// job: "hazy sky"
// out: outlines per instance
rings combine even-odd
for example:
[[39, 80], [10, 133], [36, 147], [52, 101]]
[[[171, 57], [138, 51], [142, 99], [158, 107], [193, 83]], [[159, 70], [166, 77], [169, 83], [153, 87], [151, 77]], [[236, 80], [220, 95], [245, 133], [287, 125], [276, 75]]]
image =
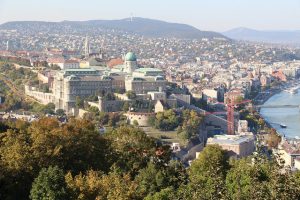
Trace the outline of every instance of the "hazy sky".
[[0, 0], [0, 23], [18, 20], [40, 20], [51, 21], [74, 20], [105, 19], [119, 19], [129, 17], [131, 13], [136, 17], [142, 17], [189, 24], [203, 30], [223, 31], [237, 27], [246, 27], [264, 30], [280, 30], [287, 29], [291, 30], [300, 29], [300, 0]]

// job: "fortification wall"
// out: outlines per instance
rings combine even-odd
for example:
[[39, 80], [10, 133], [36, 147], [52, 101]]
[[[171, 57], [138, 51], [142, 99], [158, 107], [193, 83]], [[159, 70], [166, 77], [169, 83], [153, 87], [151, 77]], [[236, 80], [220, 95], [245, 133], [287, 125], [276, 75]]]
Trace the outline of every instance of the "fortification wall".
[[29, 96], [33, 97], [37, 100], [42, 104], [54, 103], [55, 101], [55, 96], [51, 93], [47, 93], [41, 92], [34, 90], [29, 86], [25, 85], [25, 94]]
[[149, 126], [149, 122], [148, 122], [150, 117], [155, 115], [155, 113], [140, 113], [132, 112], [128, 112], [124, 115], [126, 116], [129, 123], [132, 124], [135, 122], [133, 121], [137, 121], [139, 126]]

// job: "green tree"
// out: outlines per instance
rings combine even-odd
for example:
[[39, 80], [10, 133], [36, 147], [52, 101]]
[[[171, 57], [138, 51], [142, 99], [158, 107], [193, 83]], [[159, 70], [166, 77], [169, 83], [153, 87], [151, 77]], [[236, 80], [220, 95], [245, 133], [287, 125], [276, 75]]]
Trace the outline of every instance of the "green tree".
[[96, 115], [98, 115], [99, 111], [98, 107], [92, 106], [91, 105], [88, 109], [88, 111], [94, 113]]
[[263, 118], [259, 118], [258, 122], [258, 126], [259, 125], [261, 129], [263, 129], [265, 125], [265, 122]]
[[0, 146], [0, 156], [4, 166], [9, 170], [34, 172], [33, 173], [39, 172], [41, 168], [56, 165], [67, 171], [70, 170], [74, 172], [84, 171], [91, 168], [105, 171], [110, 167], [108, 166], [109, 160], [104, 161], [107, 154], [106, 149], [109, 153], [109, 145], [105, 139], [97, 132], [93, 123], [83, 120], [70, 119], [67, 124], [60, 124], [58, 120], [54, 118], [43, 118], [32, 123], [27, 129], [13, 130], [8, 130], [3, 136], [3, 141]]
[[153, 127], [155, 127], [156, 117], [157, 116], [150, 116], [148, 119], [148, 124]]
[[54, 64], [55, 65], [51, 64], [50, 67], [50, 69], [55, 70], [61, 70], [61, 69], [58, 65]]
[[138, 186], [137, 188], [137, 192], [140, 196], [144, 196], [142, 197], [148, 196], [149, 199], [151, 195], [159, 196], [163, 194], [155, 194], [162, 190], [167, 188], [178, 189], [180, 185], [186, 183], [187, 179], [187, 175], [185, 170], [183, 166], [179, 163], [175, 161], [172, 161], [166, 165], [162, 165], [153, 163], [154, 162], [149, 162], [146, 168], [140, 170], [139, 174], [136, 177], [135, 181], [136, 181]]
[[240, 200], [247, 199], [268, 199], [269, 193], [267, 187], [267, 181], [269, 180], [268, 173], [268, 169], [269, 169], [268, 165], [263, 164], [259, 164], [253, 165], [251, 158], [247, 158], [239, 160], [233, 160], [232, 167], [229, 171], [226, 178], [227, 196], [232, 199]]
[[103, 112], [99, 112], [99, 115], [97, 119], [98, 119], [100, 125], [106, 125], [107, 124], [109, 120], [109, 116], [108, 113]]
[[76, 103], [75, 101], [76, 108], [83, 108], [84, 106], [84, 101], [81, 97], [77, 96], [76, 97]]
[[72, 199], [85, 200], [105, 199], [106, 200], [124, 200], [139, 199], [137, 195], [135, 190], [137, 185], [131, 181], [129, 174], [122, 174], [116, 171], [119, 171], [115, 169], [106, 175], [101, 172], [93, 171], [91, 170], [87, 171], [86, 175], [80, 174], [74, 177], [69, 172], [66, 176], [66, 180], [68, 187], [71, 192]]
[[146, 196], [148, 194], [153, 194], [159, 191], [162, 187], [166, 185], [167, 179], [166, 181], [167, 178], [161, 170], [157, 169], [157, 168], [154, 164], [150, 162], [147, 166], [146, 168], [142, 169], [137, 177], [137, 182], [139, 183], [138, 190], [137, 192], [141, 194], [142, 196]]
[[231, 169], [228, 171], [226, 179], [227, 194], [228, 198], [235, 199], [271, 199], [269, 200], [278, 199], [300, 199], [300, 186], [297, 182], [297, 178], [292, 174], [291, 169], [285, 167], [281, 164], [280, 159], [276, 154], [271, 160], [260, 153], [255, 155], [255, 156], [238, 160], [233, 161]]
[[15, 130], [9, 129], [0, 135], [0, 170], [0, 199], [17, 199], [24, 200], [28, 198], [32, 180], [33, 182], [34, 173], [31, 167], [32, 165], [31, 155], [30, 148], [30, 144], [27, 142], [30, 141], [30, 135], [25, 131], [19, 132]]
[[64, 200], [68, 199], [68, 195], [65, 180], [63, 171], [57, 167], [58, 166], [52, 167], [51, 166], [46, 169], [47, 168], [43, 168], [40, 172], [38, 176], [34, 181], [32, 185], [32, 188], [30, 192], [30, 199], [37, 200]]
[[163, 111], [165, 112], [160, 112], [156, 114], [155, 123], [155, 128], [166, 131], [174, 130], [179, 124], [179, 118], [174, 111], [170, 109], [171, 110]]
[[91, 95], [86, 99], [89, 101], [97, 102], [98, 100], [98, 96], [96, 95]]
[[266, 135], [265, 139], [266, 137], [266, 142], [269, 148], [277, 148], [279, 143], [281, 142], [281, 137], [276, 131], [273, 127], [270, 131], [271, 132], [267, 135]]
[[45, 105], [41, 111], [45, 114], [54, 114], [55, 112], [54, 113], [55, 108], [55, 104], [51, 103], [47, 103], [49, 104]]
[[113, 93], [111, 92], [107, 92], [103, 95], [105, 96], [102, 96], [103, 99], [108, 101], [113, 100], [115, 100], [115, 97]]
[[176, 195], [176, 191], [171, 187], [169, 187], [164, 189], [163, 189], [160, 191], [153, 194], [149, 194], [146, 198], [143, 199], [147, 200], [168, 200], [173, 199], [171, 200], [177, 199]]
[[83, 120], [70, 119], [68, 123], [60, 124], [56, 118], [43, 118], [28, 125], [20, 123], [14, 125], [13, 129], [9, 129], [5, 132], [1, 133], [0, 148], [0, 166], [3, 177], [0, 176], [0, 187], [1, 191], [5, 191], [3, 199], [27, 199], [29, 195], [30, 187], [34, 177], [36, 177], [41, 169], [51, 166], [59, 166], [61, 169], [75, 173], [83, 172], [89, 169], [101, 170], [107, 172], [112, 164], [113, 153], [107, 139], [102, 137], [95, 128], [93, 123]]
[[[269, 175], [269, 179], [268, 188], [271, 200], [272, 199], [300, 199], [300, 185], [295, 184], [297, 183], [297, 182], [296, 178], [290, 168], [287, 168], [282, 165], [281, 162], [277, 162], [278, 158], [274, 158], [271, 162], [267, 163], [269, 164], [269, 170], [268, 168]], [[277, 155], [274, 156], [277, 157]]]
[[229, 168], [229, 158], [226, 151], [222, 150], [220, 146], [216, 145], [208, 145], [200, 154], [198, 158], [194, 160], [189, 170], [189, 174], [190, 182], [188, 185], [188, 189], [189, 193], [188, 194], [189, 198], [194, 199], [222, 199], [225, 194], [225, 180], [226, 174]]
[[129, 105], [128, 101], [126, 101], [123, 106], [122, 110], [125, 112], [129, 111]]
[[4, 110], [6, 111], [17, 110], [21, 108], [22, 108], [22, 100], [14, 95], [13, 93], [9, 92], [6, 96], [4, 104]]
[[203, 116], [199, 115], [196, 111], [192, 110], [184, 110], [182, 114], [182, 116], [183, 120], [182, 125], [177, 131], [181, 138], [186, 139], [190, 139], [190, 138], [198, 135], [200, 126], [203, 120]]
[[42, 84], [40, 85], [39, 86], [39, 91], [46, 93], [49, 93], [50, 92], [49, 87], [49, 85], [47, 84]]
[[68, 172], [65, 177], [65, 178], [67, 185], [68, 191], [70, 191], [70, 198], [72, 199], [85, 200], [93, 200], [97, 199], [97, 197], [100, 199], [106, 199], [106, 195], [103, 191], [102, 178], [103, 173], [99, 171], [88, 170], [84, 173], [85, 174], [81, 173], [75, 176], [73, 176], [71, 172]]
[[85, 113], [84, 113], [82, 118], [85, 120], [93, 122], [95, 122], [96, 117], [95, 113], [91, 112], [87, 112]]
[[[127, 126], [122, 126], [114, 129], [110, 132], [106, 133], [106, 137], [111, 141], [111, 144], [114, 150], [115, 161], [115, 165], [124, 171], [129, 172], [134, 175], [141, 169], [147, 166], [148, 161], [157, 157], [155, 153], [156, 151], [156, 145], [154, 140], [146, 135], [140, 128]], [[164, 151], [165, 154], [170, 152]]]
[[65, 116], [65, 111], [62, 109], [57, 109], [56, 111], [56, 115], [61, 116]]
[[138, 125], [139, 127], [139, 124], [137, 120], [134, 120], [133, 123], [133, 125], [137, 127]]
[[113, 127], [115, 127], [117, 124], [118, 121], [119, 123], [120, 117], [121, 116], [116, 113], [110, 113], [108, 116], [109, 120], [108, 121], [108, 126]]
[[6, 132], [9, 127], [9, 126], [4, 123], [1, 121], [0, 122], [0, 133], [5, 132]]
[[136, 99], [137, 95], [136, 97], [136, 93], [130, 90], [126, 92], [126, 96], [130, 99]]

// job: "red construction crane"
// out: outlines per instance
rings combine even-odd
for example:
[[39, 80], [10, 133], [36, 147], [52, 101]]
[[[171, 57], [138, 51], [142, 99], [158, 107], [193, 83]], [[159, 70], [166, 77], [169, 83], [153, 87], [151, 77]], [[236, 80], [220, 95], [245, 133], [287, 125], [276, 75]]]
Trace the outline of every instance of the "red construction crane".
[[[230, 135], [234, 135], [235, 133], [235, 126], [234, 121], [235, 123], [234, 116], [234, 109], [239, 105], [251, 102], [251, 100], [244, 100], [239, 102], [235, 102], [237, 97], [239, 96], [238, 93], [232, 92], [228, 92], [227, 95], [226, 101], [225, 103], [221, 102], [217, 102], [218, 104], [222, 104], [226, 106], [227, 108], [227, 134]], [[224, 114], [224, 112], [206, 112], [205, 116], [206, 115], [219, 114]]]
[[235, 102], [235, 100], [234, 96], [230, 96], [230, 94], [229, 93], [226, 104], [227, 108], [227, 134], [230, 135], [234, 135], [235, 133], [234, 114], [234, 110], [237, 105], [239, 105], [251, 102], [251, 100], [244, 100], [240, 102]]

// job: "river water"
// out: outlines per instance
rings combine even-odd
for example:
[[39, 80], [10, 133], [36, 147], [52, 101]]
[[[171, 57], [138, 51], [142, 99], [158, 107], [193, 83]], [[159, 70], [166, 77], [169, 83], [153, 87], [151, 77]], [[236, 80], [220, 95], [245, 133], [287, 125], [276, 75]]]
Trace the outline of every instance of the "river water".
[[[299, 107], [297, 108], [261, 108], [260, 114], [264, 117], [264, 119], [270, 123], [280, 134], [284, 135], [289, 138], [291, 138], [300, 137], [300, 111]], [[267, 101], [266, 101], [264, 105], [300, 105], [300, 92], [299, 89], [297, 94], [291, 94], [287, 92], [283, 91], [273, 96]], [[280, 125], [281, 123], [287, 125], [287, 128], [281, 128]]]

